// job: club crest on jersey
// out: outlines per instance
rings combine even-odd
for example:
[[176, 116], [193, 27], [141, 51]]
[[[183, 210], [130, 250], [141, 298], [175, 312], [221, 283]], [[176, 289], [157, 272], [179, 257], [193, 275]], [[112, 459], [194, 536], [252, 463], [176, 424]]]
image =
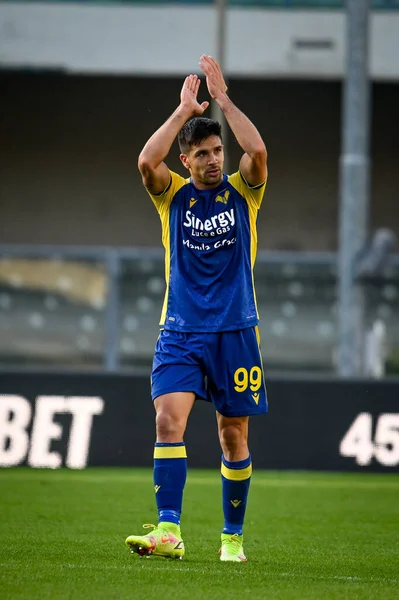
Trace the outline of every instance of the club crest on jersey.
[[[216, 196], [215, 201], [216, 202], [220, 202], [227, 205], [230, 194], [230, 191], [226, 189], [223, 195], [223, 197], [221, 194]], [[191, 205], [190, 206], [191, 208]]]

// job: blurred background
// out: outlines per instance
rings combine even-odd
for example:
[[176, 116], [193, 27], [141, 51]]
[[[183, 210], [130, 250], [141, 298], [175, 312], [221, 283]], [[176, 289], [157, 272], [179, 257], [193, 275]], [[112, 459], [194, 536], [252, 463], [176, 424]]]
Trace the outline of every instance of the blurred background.
[[[397, 121], [399, 102], [399, 0], [360, 1], [318, 0], [150, 1], [65, 1], [0, 3], [0, 367], [150, 372], [165, 284], [160, 221], [137, 172], [137, 157], [144, 143], [176, 107], [183, 78], [197, 69], [202, 52], [219, 57], [228, 81], [231, 99], [254, 121], [263, 136], [269, 152], [269, 183], [258, 222], [259, 252], [255, 273], [265, 371], [295, 371], [378, 377], [399, 372], [399, 258], [394, 238], [399, 229], [398, 186], [399, 147]], [[230, 135], [226, 139], [230, 173], [237, 168], [241, 150]], [[175, 145], [168, 160], [169, 167], [182, 173]], [[208, 97], [203, 85], [201, 99]]]

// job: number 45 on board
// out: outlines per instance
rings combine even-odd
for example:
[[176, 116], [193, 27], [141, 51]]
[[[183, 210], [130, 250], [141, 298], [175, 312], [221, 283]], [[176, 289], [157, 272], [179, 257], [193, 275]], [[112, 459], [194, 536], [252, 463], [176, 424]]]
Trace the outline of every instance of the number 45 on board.
[[377, 419], [374, 440], [373, 439], [373, 418], [371, 413], [360, 413], [356, 418], [341, 441], [339, 450], [341, 455], [347, 457], [354, 457], [358, 465], [365, 466], [369, 465], [374, 457], [379, 464], [389, 467], [397, 466], [399, 463], [399, 414], [381, 414]]

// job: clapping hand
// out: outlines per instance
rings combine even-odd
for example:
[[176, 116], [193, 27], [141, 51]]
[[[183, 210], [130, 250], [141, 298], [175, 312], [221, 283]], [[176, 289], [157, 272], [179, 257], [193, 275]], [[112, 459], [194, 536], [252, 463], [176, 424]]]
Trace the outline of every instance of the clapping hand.
[[209, 93], [213, 99], [217, 100], [223, 97], [226, 93], [228, 88], [226, 84], [218, 61], [207, 55], [202, 55], [199, 63], [202, 70], [206, 77], [206, 81]]
[[200, 104], [197, 99], [199, 88], [201, 82], [197, 75], [188, 75], [183, 84], [180, 97], [181, 99], [181, 105], [189, 110], [191, 116], [198, 115], [202, 115], [209, 105], [209, 101], [205, 101]]

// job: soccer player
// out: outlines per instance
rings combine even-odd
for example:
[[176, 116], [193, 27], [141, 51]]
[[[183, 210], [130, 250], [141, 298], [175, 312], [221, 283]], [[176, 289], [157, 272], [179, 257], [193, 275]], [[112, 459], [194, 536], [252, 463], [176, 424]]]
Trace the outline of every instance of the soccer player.
[[[196, 398], [202, 398], [212, 402], [216, 410], [219, 437], [222, 451], [221, 473], [224, 526], [221, 535], [220, 560], [238, 562], [247, 561], [243, 550], [243, 525], [252, 470], [252, 464], [247, 442], [249, 416], [267, 412], [267, 403], [259, 341], [258, 320], [253, 274], [257, 245], [256, 223], [267, 180], [267, 154], [264, 142], [254, 125], [233, 103], [227, 95], [227, 88], [218, 61], [204, 54], [200, 60], [210, 96], [217, 102], [244, 153], [237, 172], [231, 175], [223, 174], [224, 151], [220, 123], [201, 117], [210, 102], [197, 102], [200, 80], [196, 75], [188, 75], [183, 84], [180, 104], [173, 114], [148, 140], [139, 157], [138, 166], [145, 186], [159, 214], [162, 225], [162, 239], [165, 249], [166, 291], [160, 323], [161, 331], [156, 346], [151, 379], [156, 418], [156, 440], [154, 452], [154, 484], [159, 518], [158, 525], [148, 535], [130, 536], [125, 541], [130, 550], [142, 556], [151, 554], [180, 559], [185, 553], [180, 527], [183, 494], [187, 470], [187, 454], [183, 439], [188, 418]], [[164, 161], [177, 135], [180, 149], [180, 160], [191, 176], [186, 179], [169, 170]]]

